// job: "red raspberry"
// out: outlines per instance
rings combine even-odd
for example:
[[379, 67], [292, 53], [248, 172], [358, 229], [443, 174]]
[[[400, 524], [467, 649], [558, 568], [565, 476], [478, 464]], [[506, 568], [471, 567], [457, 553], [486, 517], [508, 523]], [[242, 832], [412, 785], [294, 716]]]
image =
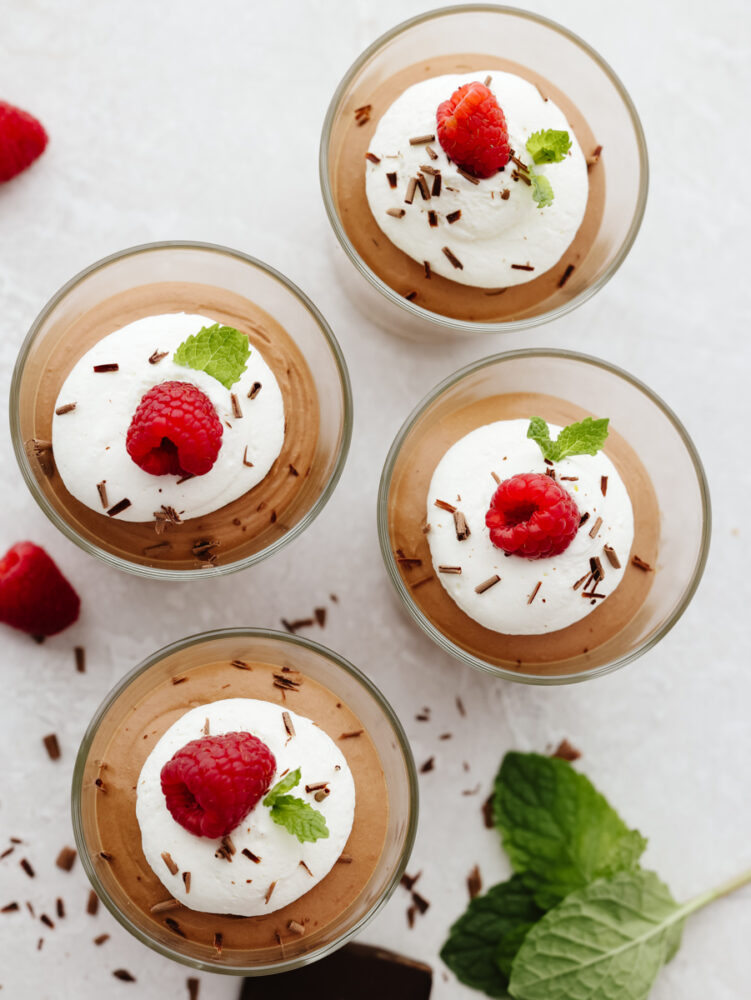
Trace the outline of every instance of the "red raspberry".
[[48, 137], [42, 125], [31, 114], [0, 100], [0, 182], [8, 181], [31, 165], [43, 153], [48, 141]]
[[79, 617], [80, 599], [48, 554], [40, 547], [30, 542], [20, 542], [13, 546], [0, 561], [0, 621], [35, 636], [47, 636], [56, 634], [75, 622]]
[[510, 156], [507, 125], [504, 114], [492, 92], [483, 83], [473, 82], [460, 87], [450, 98], [439, 105], [437, 112], [437, 133], [440, 144], [448, 156], [461, 168], [479, 178], [489, 178], [508, 163]]
[[168, 381], [153, 387], [141, 399], [127, 432], [126, 447], [131, 458], [145, 471], [153, 475], [197, 476], [206, 474], [214, 465], [222, 443], [223, 426], [210, 399], [194, 385], [182, 382]]
[[490, 531], [491, 542], [505, 552], [533, 559], [545, 558], [559, 554], [567, 548], [575, 536], [580, 525], [580, 514], [572, 497], [559, 483], [545, 474], [526, 473], [512, 477], [500, 483], [492, 498], [490, 508], [486, 515], [486, 524]]
[[261, 740], [247, 732], [233, 732], [219, 736], [210, 736], [193, 740], [176, 752], [161, 770], [161, 785], [169, 812], [178, 823], [194, 835], [217, 839], [227, 835], [240, 823], [267, 792], [276, 770], [276, 762], [273, 754]]

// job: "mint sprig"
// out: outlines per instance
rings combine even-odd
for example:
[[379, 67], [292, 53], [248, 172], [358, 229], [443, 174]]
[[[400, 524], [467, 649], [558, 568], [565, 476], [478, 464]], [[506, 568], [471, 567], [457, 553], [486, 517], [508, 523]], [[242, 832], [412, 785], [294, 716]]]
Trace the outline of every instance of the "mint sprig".
[[204, 372], [219, 381], [225, 388], [230, 389], [240, 378], [246, 369], [247, 360], [251, 353], [248, 337], [234, 328], [217, 324], [202, 328], [198, 333], [187, 338], [175, 351], [173, 358], [175, 364]]
[[545, 459], [556, 462], [572, 455], [595, 455], [603, 446], [608, 434], [609, 418], [596, 419], [588, 417], [581, 421], [569, 425], [561, 430], [556, 440], [551, 439], [548, 425], [544, 419], [536, 416], [531, 418], [527, 436], [538, 444]]
[[329, 837], [329, 831], [323, 814], [302, 799], [288, 794], [301, 781], [301, 769], [299, 768], [286, 775], [274, 785], [264, 798], [262, 804], [269, 807], [272, 820], [292, 834], [301, 842], [312, 842]]
[[547, 177], [530, 170], [528, 175], [531, 185], [531, 191], [533, 199], [540, 208], [548, 207], [554, 200], [554, 194], [552, 186]]
[[572, 142], [568, 132], [564, 130], [547, 129], [537, 131], [530, 136], [526, 143], [526, 147], [536, 164], [559, 162], [563, 160], [571, 147]]

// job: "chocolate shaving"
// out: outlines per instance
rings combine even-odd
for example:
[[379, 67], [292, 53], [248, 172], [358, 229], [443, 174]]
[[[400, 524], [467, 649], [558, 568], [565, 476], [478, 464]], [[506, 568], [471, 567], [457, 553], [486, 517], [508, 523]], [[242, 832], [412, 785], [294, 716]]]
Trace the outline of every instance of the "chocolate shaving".
[[294, 920], [289, 920], [287, 924], [288, 930], [298, 936], [304, 935], [305, 931], [305, 926]]
[[561, 476], [559, 477], [561, 481], [578, 481], [579, 477], [577, 476]]
[[416, 180], [423, 200], [426, 201], [430, 200], [431, 194], [425, 176], [421, 173], [417, 175]]
[[106, 510], [109, 506], [109, 504], [106, 487], [106, 480], [103, 480], [97, 484], [97, 488], [99, 495], [102, 507]]
[[442, 251], [454, 268], [459, 269], [463, 269], [463, 265], [455, 255], [450, 249], [450, 248], [446, 246], [442, 247]]
[[554, 481], [556, 478], [556, 473], [554, 468], [548, 468], [545, 473], [548, 477], [553, 479]]
[[181, 904], [175, 898], [168, 898], [168, 899], [155, 903], [150, 909], [150, 913], [157, 914], [179, 908]]
[[603, 496], [606, 496], [607, 492], [608, 482], [608, 476], [604, 475], [605, 476], [601, 476], [601, 491]]
[[187, 980], [187, 984], [189, 1000], [198, 1000], [200, 982], [198, 978], [194, 977], [189, 977]]
[[417, 292], [416, 290], [412, 290], [408, 292], [407, 292], [404, 297], [409, 301], [413, 301], [417, 296]]
[[262, 386], [261, 382], [255, 381], [252, 386], [248, 393], [248, 398], [251, 400], [255, 399], [258, 394], [261, 390]]
[[425, 278], [429, 280], [432, 278], [431, 264], [427, 261], [423, 262], [424, 266]]
[[177, 874], [179, 869], [168, 852], [162, 852], [161, 857], [165, 864], [168, 869], [173, 876]]
[[461, 209], [450, 212], [446, 215], [446, 219], [449, 224], [452, 224], [457, 221], [461, 216]]
[[241, 419], [243, 416], [243, 414], [238, 397], [235, 393], [231, 393], [231, 403], [233, 415], [236, 419]]
[[505, 188], [507, 189], [503, 189], [500, 193], [500, 196], [501, 200], [508, 200], [510, 196], [510, 189]]
[[434, 134], [427, 134], [424, 135], [413, 137], [409, 139], [409, 145], [418, 145], [432, 142], [436, 139]]
[[[284, 676], [283, 674], [273, 674], [274, 686], [286, 690], [297, 691], [300, 686], [300, 682]], [[300, 622], [288, 623], [293, 632], [297, 627], [301, 627]], [[302, 620], [302, 624], [313, 625], [313, 619]]]
[[326, 781], [316, 783], [312, 784], [306, 784], [305, 789], [306, 793], [311, 793], [317, 791], [326, 789], [328, 786], [328, 782]]
[[124, 969], [117, 969], [113, 971], [113, 976], [119, 980], [126, 982], [135, 982], [136, 980], [134, 976], [128, 971]]
[[492, 75], [487, 75], [484, 81], [484, 85], [488, 88], [492, 80]]
[[466, 710], [461, 697], [457, 696], [455, 700], [456, 705], [460, 715], [464, 718], [466, 715]]
[[65, 404], [59, 407], [55, 411], [56, 416], [63, 415], [71, 412], [76, 409], [77, 404], [74, 401], [73, 403]]
[[479, 185], [480, 182], [478, 178], [475, 177], [471, 174], [460, 167], [457, 167], [457, 171], [459, 175], [460, 175], [470, 182], [475, 185]]
[[566, 284], [574, 270], [575, 269], [573, 264], [568, 264], [561, 277], [558, 283], [558, 287], [561, 288]]
[[66, 846], [62, 848], [57, 857], [55, 863], [58, 868], [69, 872], [72, 868], [77, 857], [77, 853], [75, 849]]
[[367, 151], [364, 157], [370, 162], [378, 165], [381, 161], [379, 157], [371, 152]]
[[436, 168], [431, 165], [421, 165], [419, 169], [424, 173], [429, 175], [434, 176], [440, 175], [440, 169]]
[[19, 863], [21, 867], [27, 875], [31, 878], [35, 877], [35, 872], [32, 866], [26, 858], [22, 858]]
[[288, 711], [282, 711], [282, 719], [285, 730], [289, 738], [295, 737], [295, 730], [293, 722], [290, 715]]
[[325, 799], [330, 793], [330, 789], [326, 788], [318, 791], [314, 794], [315, 801], [319, 803], [325, 800]]
[[561, 759], [570, 762], [577, 760], [582, 756], [581, 752], [572, 745], [565, 737], [559, 744], [555, 751], [551, 755], [551, 757]]
[[108, 940], [109, 940], [110, 936], [108, 933], [103, 933], [94, 938], [93, 942], [96, 946], [100, 946]]
[[453, 514], [457, 509], [456, 507], [449, 503], [439, 499], [435, 499], [434, 506]]
[[471, 533], [464, 514], [460, 510], [455, 510], [453, 516], [454, 518], [457, 540], [462, 541], [468, 539]]
[[18, 902], [14, 901], [0, 908], [0, 913], [8, 913], [18, 911], [20, 908]]
[[438, 223], [438, 218], [437, 213], [433, 210], [429, 210], [428, 215], [428, 221], [430, 227], [437, 227]]
[[436, 160], [438, 157], [438, 155], [431, 145], [426, 145], [425, 149], [429, 156], [432, 160]]
[[14, 846], [11, 846], [1, 853], [0, 854], [0, 860], [3, 859], [8, 856], [14, 852], [15, 848]]
[[63, 899], [57, 896], [56, 903], [56, 913], [59, 919], [63, 919], [65, 916], [65, 908]]
[[395, 218], [402, 218], [406, 213], [404, 209], [400, 208], [390, 208], [386, 210], [386, 214]]
[[589, 536], [594, 539], [597, 534], [603, 522], [603, 518], [598, 517], [589, 532]]
[[602, 145], [598, 145], [589, 156], [586, 161], [588, 170], [590, 169], [599, 162], [603, 149]]
[[441, 193], [442, 182], [442, 178], [440, 173], [435, 173], [431, 190], [431, 195], [434, 197], [439, 197]]
[[215, 557], [214, 551], [219, 545], [219, 541], [212, 539], [197, 539], [192, 545], [191, 550], [194, 556], [201, 561], [211, 562]]
[[643, 560], [638, 555], [634, 555], [631, 560], [632, 564], [638, 568], [646, 572], [649, 572], [653, 569], [650, 564]]
[[241, 852], [244, 856], [254, 863], [259, 864], [262, 859], [254, 853], [248, 848], [244, 848]]
[[495, 574], [474, 588], [477, 594], [482, 594], [498, 583], [501, 579], [499, 575]]
[[156, 365], [167, 356], [169, 352], [167, 351], [162, 352], [155, 350], [149, 358], [148, 360], [151, 365]]
[[99, 898], [96, 892], [91, 888], [87, 900], [86, 910], [87, 914], [93, 916], [97, 914], [99, 906]]
[[491, 793], [483, 803], [482, 809], [484, 824], [486, 828], [491, 829], [494, 827], [494, 814], [493, 807], [494, 793]]
[[419, 578], [418, 580], [410, 581], [410, 586], [414, 589], [434, 579], [433, 574], [429, 574], [424, 577]]
[[417, 908], [415, 905], [411, 905], [407, 911], [407, 918], [408, 926], [411, 930], [414, 927], [415, 919], [417, 912]]
[[438, 573], [459, 575], [463, 572], [460, 566], [452, 566], [438, 565]]
[[533, 602], [542, 584], [542, 581], [538, 581], [528, 599], [527, 603], [530, 604]]
[[55, 926], [53, 921], [51, 919], [47, 914], [40, 914], [40, 920], [43, 924], [53, 930]]
[[106, 373], [115, 372], [119, 371], [119, 364], [115, 363], [109, 363], [105, 364], [101, 364], [93, 366], [93, 371], [96, 373]]
[[171, 930], [175, 933], [184, 938], [186, 937], [185, 933], [181, 930], [179, 923], [173, 918], [167, 917], [169, 918], [165, 918], [165, 925]]
[[413, 891], [411, 895], [412, 901], [416, 906], [421, 915], [427, 911], [430, 905], [428, 901], [417, 892]]
[[106, 512], [109, 517], [113, 517], [121, 513], [131, 506], [131, 501], [125, 497]]
[[337, 863], [346, 864], [350, 864], [354, 861], [351, 855], [345, 854], [341, 854], [337, 860]]
[[470, 901], [480, 894], [482, 888], [482, 880], [479, 868], [476, 864], [471, 870], [467, 878], [467, 885]]
[[356, 730], [343, 733], [340, 735], [339, 739], [345, 739], [356, 738], [362, 735], [364, 731], [363, 729], [358, 729], [360, 730]]
[[43, 738], [43, 742], [46, 750], [51, 760], [59, 760], [61, 753], [57, 736], [53, 733], [48, 735]]
[[385, 174], [389, 184], [389, 185], [394, 190], [397, 186], [397, 172], [389, 172]]
[[223, 941], [223, 934], [220, 932], [214, 932], [214, 947], [220, 955], [222, 953]]
[[588, 571], [587, 573], [575, 582], [572, 589], [576, 590], [589, 578], [590, 574]]
[[277, 882], [273, 881], [269, 886], [266, 892], [265, 897], [265, 902], [267, 905], [274, 891]]
[[579, 524], [580, 527], [588, 520], [590, 516], [589, 512], [586, 512], [581, 516]]
[[417, 187], [417, 179], [413, 176], [408, 182], [404, 201], [408, 204], [412, 205]]
[[606, 544], [603, 550], [608, 560], [613, 567], [617, 569], [621, 567], [620, 561], [613, 547]]
[[526, 264], [511, 264], [511, 269], [515, 269], [520, 270], [531, 272], [535, 269], [532, 265]]
[[326, 622], [327, 612], [325, 607], [316, 607], [314, 610], [314, 615], [317, 623], [321, 628], [325, 627]]
[[312, 877], [313, 877], [313, 873], [305, 862], [304, 860], [300, 860], [299, 865], [299, 866], [303, 867], [306, 872]]
[[434, 757], [430, 757], [422, 764], [419, 770], [423, 774], [431, 772], [434, 769], [435, 761]]
[[410, 876], [405, 872], [400, 880], [400, 885], [411, 892], [415, 885], [422, 875], [422, 871], [420, 871], [414, 876]]

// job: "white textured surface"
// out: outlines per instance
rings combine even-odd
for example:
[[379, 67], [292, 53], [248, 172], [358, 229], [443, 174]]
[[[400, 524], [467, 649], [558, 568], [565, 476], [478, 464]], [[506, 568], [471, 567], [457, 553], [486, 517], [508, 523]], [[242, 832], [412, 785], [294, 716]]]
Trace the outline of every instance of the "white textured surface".
[[[589, 190], [585, 157], [563, 112], [549, 99], [545, 101], [537, 87], [516, 75], [493, 69], [466, 74], [449, 74], [420, 81], [401, 94], [380, 118], [368, 150], [380, 158], [380, 163], [364, 163], [367, 198], [377, 223], [392, 242], [419, 263], [428, 262], [435, 273], [465, 285], [493, 288], [508, 287], [532, 280], [556, 264], [574, 238], [585, 212]], [[513, 163], [489, 178], [474, 183], [458, 173], [438, 141], [431, 143], [437, 158], [431, 161], [423, 145], [410, 145], [409, 138], [436, 133], [436, 108], [459, 88], [470, 81], [484, 81], [487, 77], [506, 118], [510, 145], [518, 159], [549, 180], [554, 194], [553, 203], [545, 208], [537, 207], [528, 184], [512, 180]], [[569, 154], [560, 162], [535, 166], [525, 144], [532, 133], [550, 128], [569, 132], [572, 143]], [[410, 179], [416, 177], [424, 163], [442, 172], [441, 196], [424, 201], [418, 189], [410, 205], [404, 201]], [[461, 270], [450, 263], [441, 250], [447, 244], [462, 264]], [[397, 187], [391, 188], [385, 173], [397, 172]], [[399, 219], [388, 214], [388, 209], [403, 209], [406, 214]], [[445, 217], [460, 210], [461, 219], [450, 224]], [[512, 264], [532, 265], [533, 272], [512, 268]], [[429, 226], [428, 211], [437, 214], [437, 225]], [[507, 190], [507, 200], [500, 197]]]
[[[327, 874], [343, 850], [352, 827], [355, 802], [354, 782], [345, 758], [329, 736], [310, 719], [289, 711], [296, 735], [288, 737], [281, 706], [255, 699], [235, 698], [197, 706], [179, 718], [158, 741], [145, 762], [137, 783], [137, 811], [144, 853], [149, 864], [171, 894], [191, 909], [251, 916], [273, 912], [300, 897]], [[270, 809], [259, 802], [230, 834], [237, 852], [231, 864], [214, 856], [222, 841], [196, 836], [175, 821], [166, 806], [160, 777], [163, 766], [186, 744], [202, 737], [206, 718], [213, 737], [232, 732], [250, 732], [264, 743], [274, 755], [277, 767], [270, 788], [287, 772], [301, 768], [301, 781], [289, 794], [305, 801], [324, 815], [330, 836], [303, 843], [271, 819]], [[305, 790], [306, 784], [314, 784], [328, 781], [331, 794], [319, 804]], [[161, 857], [166, 850], [180, 870], [172, 876]], [[261, 860], [255, 863], [240, 857], [246, 847]], [[191, 871], [190, 892], [186, 894], [182, 874]], [[269, 901], [265, 898], [272, 882], [275, 887]]]
[[[557, 556], [536, 560], [507, 555], [492, 543], [484, 519], [496, 488], [491, 471], [503, 480], [528, 472], [544, 474], [547, 468], [538, 444], [526, 437], [529, 419], [500, 421], [477, 428], [456, 442], [444, 455], [436, 467], [428, 491], [426, 518], [431, 527], [428, 540], [437, 578], [459, 607], [482, 626], [505, 634], [536, 635], [561, 629], [580, 620], [593, 611], [594, 600], [583, 597], [583, 589], [573, 590], [573, 584], [588, 570], [590, 557], [601, 557], [604, 576], [594, 589], [599, 593], [611, 595], [623, 576], [633, 541], [633, 512], [626, 486], [604, 450], [593, 455], [576, 456], [554, 463], [559, 485], [572, 496], [581, 515], [590, 515], [565, 550]], [[464, 513], [470, 530], [469, 539], [458, 540], [453, 515], [435, 506], [436, 499], [451, 503]], [[609, 543], [620, 557], [621, 569], [613, 569], [602, 550]], [[479, 595], [474, 588], [494, 576], [501, 576], [500, 582]], [[439, 566], [461, 566], [462, 574], [440, 573]], [[562, 427], [550, 424], [550, 437], [557, 438]], [[608, 477], [606, 497], [601, 493], [601, 476]], [[603, 520], [594, 538], [589, 534], [599, 517]], [[576, 477], [576, 481], [562, 481], [564, 476]]]
[[[482, 826], [479, 807], [505, 749], [540, 749], [566, 735], [585, 752], [580, 765], [650, 842], [645, 858], [683, 899], [751, 865], [747, 546], [751, 467], [730, 428], [747, 426], [748, 387], [747, 286], [741, 264], [746, 249], [750, 186], [739, 181], [751, 156], [744, 91], [751, 81], [743, 36], [748, 7], [740, 0], [713, 4], [539, 0], [530, 6], [581, 34], [614, 65], [640, 110], [651, 153], [651, 193], [641, 233], [626, 263], [605, 290], [570, 316], [534, 332], [429, 348], [386, 336], [356, 311], [336, 283], [317, 177], [318, 135], [331, 93], [349, 64], [381, 31], [435, 4], [427, 0], [303, 0], [262, 5], [239, 0], [174, 5], [6, 0], [0, 12], [0, 78], [3, 97], [37, 111], [52, 134], [49, 150], [33, 170], [0, 190], [0, 401], [5, 408], [12, 365], [27, 327], [48, 296], [77, 270], [105, 254], [138, 241], [176, 237], [215, 240], [247, 250], [283, 269], [310, 294], [331, 322], [350, 362], [356, 402], [355, 442], [340, 486], [318, 522], [276, 558], [240, 576], [190, 585], [147, 584], [97, 563], [60, 536], [33, 505], [12, 458], [7, 430], [0, 440], [3, 468], [0, 549], [26, 536], [46, 545], [79, 587], [86, 606], [79, 626], [40, 647], [2, 628], [0, 838], [19, 836], [27, 842], [0, 863], [0, 899], [21, 901], [22, 912], [0, 916], [0, 980], [3, 999], [185, 998], [187, 970], [147, 951], [101, 908], [96, 919], [85, 914], [88, 885], [79, 862], [69, 875], [53, 867], [57, 850], [73, 840], [68, 818], [70, 777], [77, 745], [99, 700], [124, 672], [158, 646], [197, 629], [239, 623], [278, 626], [280, 616], [304, 615], [336, 591], [325, 629], [313, 632], [372, 675], [405, 722], [418, 763], [435, 754], [436, 770], [421, 777], [421, 824], [410, 871], [424, 870], [419, 887], [432, 906], [408, 933], [402, 888], [362, 938], [426, 959], [435, 967], [434, 1000], [468, 1000], [476, 994], [445, 981], [437, 954], [448, 924], [466, 905], [465, 876], [476, 861], [487, 884], [508, 872], [496, 836]], [[714, 496], [715, 533], [705, 580], [683, 619], [655, 650], [627, 669], [590, 684], [551, 689], [516, 686], [464, 669], [439, 651], [398, 610], [381, 563], [374, 522], [375, 495], [383, 457], [413, 403], [450, 371], [491, 351], [532, 345], [564, 346], [601, 355], [647, 381], [681, 415], [703, 455]], [[679, 956], [662, 972], [652, 1000], [740, 1000], [748, 995], [751, 888], [691, 918]], [[230, 1000], [240, 992], [237, 980], [201, 974], [201, 1000]], [[67, 916], [50, 932], [26, 912], [25, 899], [53, 917], [55, 897], [64, 897]], [[49, 762], [40, 738], [53, 730], [60, 736], [62, 760]], [[707, 171], [707, 157], [731, 146], [734, 160]], [[74, 672], [72, 646], [87, 647], [87, 674]], [[112, 969], [131, 968], [138, 986], [115, 982]], [[30, 880], [17, 864], [27, 856], [38, 874]], [[460, 691], [469, 715], [459, 718], [453, 700]], [[429, 724], [413, 718], [426, 703], [433, 709]], [[99, 949], [90, 940], [105, 931], [112, 937]]]
[[[162, 506], [172, 506], [185, 520], [215, 511], [246, 493], [265, 478], [284, 443], [284, 406], [279, 384], [258, 350], [253, 346], [242, 375], [230, 390], [207, 373], [178, 365], [173, 360], [174, 353], [183, 341], [216, 322], [211, 318], [181, 313], [144, 317], [104, 337], [76, 363], [61, 389], [57, 405], [76, 402], [75, 410], [53, 417], [53, 448], [57, 467], [70, 493], [101, 515], [102, 507], [96, 483], [104, 479], [110, 506], [127, 497], [132, 505], [117, 518], [137, 522], [150, 521]], [[126, 438], [132, 418], [144, 395], [157, 384], [169, 381], [185, 382], [198, 387], [211, 401], [222, 424], [221, 448], [210, 472], [181, 482], [178, 476], [154, 476], [138, 467], [126, 450]], [[95, 373], [95, 364], [119, 363], [117, 373]], [[155, 350], [171, 352], [155, 366], [147, 360]], [[233, 414], [232, 393], [236, 395], [243, 415], [239, 420]], [[257, 380], [263, 388], [251, 402], [247, 394]]]

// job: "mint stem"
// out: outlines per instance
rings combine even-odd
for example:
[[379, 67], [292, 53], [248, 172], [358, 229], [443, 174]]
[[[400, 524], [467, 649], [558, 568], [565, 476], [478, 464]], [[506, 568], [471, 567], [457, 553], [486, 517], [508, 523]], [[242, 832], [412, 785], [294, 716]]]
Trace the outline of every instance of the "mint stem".
[[712, 902], [727, 895], [744, 886], [751, 883], [751, 869], [744, 872], [697, 896], [690, 900], [681, 907], [682, 915], [686, 915], [697, 911]]

